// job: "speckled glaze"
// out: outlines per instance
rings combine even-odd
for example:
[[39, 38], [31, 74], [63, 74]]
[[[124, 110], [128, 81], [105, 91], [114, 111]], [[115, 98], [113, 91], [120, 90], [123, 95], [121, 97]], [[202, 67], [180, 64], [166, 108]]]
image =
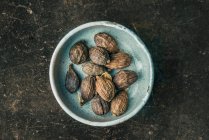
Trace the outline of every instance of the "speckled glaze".
[[[99, 21], [97, 22], [92, 22], [84, 24], [72, 30], [64, 36], [57, 46], [53, 54], [50, 65], [50, 70], [49, 74], [51, 87], [54, 95], [59, 104], [65, 112], [75, 119], [85, 124], [96, 126], [109, 126], [118, 124], [123, 122], [129, 119], [135, 115], [144, 105], [148, 99], [150, 95], [152, 89], [154, 77], [152, 60], [148, 51], [141, 39], [131, 31], [125, 27], [119, 24], [113, 22], [103, 21]], [[94, 39], [94, 35], [100, 32], [105, 32], [109, 34], [114, 37], [118, 44], [120, 50], [130, 54], [132, 57], [132, 62], [130, 66], [124, 69], [134, 70], [138, 75], [138, 79], [128, 90], [128, 94], [129, 102], [127, 110], [123, 115], [116, 117], [112, 116], [110, 112], [106, 115], [100, 116], [94, 114], [91, 108], [90, 102], [81, 107], [80, 106], [78, 100], [78, 94], [81, 91], [77, 91], [78, 93], [70, 94], [65, 87], [65, 76], [68, 69], [69, 64], [71, 63], [69, 57], [69, 50], [73, 44], [80, 40], [85, 40], [88, 46], [95, 46]], [[74, 65], [75, 70], [79, 73], [79, 76], [83, 79], [86, 75], [82, 71], [81, 65]], [[117, 72], [118, 71], [113, 71], [112, 75]]]

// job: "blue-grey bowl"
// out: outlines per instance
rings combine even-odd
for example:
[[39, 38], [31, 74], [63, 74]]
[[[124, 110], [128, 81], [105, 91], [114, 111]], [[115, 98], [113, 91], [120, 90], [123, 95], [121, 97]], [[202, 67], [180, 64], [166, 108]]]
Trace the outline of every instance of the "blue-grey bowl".
[[[57, 101], [64, 111], [73, 118], [85, 124], [96, 126], [109, 126], [118, 124], [123, 122], [129, 119], [135, 115], [144, 105], [148, 99], [150, 95], [152, 89], [154, 76], [153, 70], [153, 66], [150, 54], [141, 39], [134, 33], [132, 31], [121, 25], [113, 22], [103, 21], [97, 21], [84, 24], [75, 28], [65, 35], [59, 43], [56, 48], [51, 59], [49, 74], [51, 87], [54, 95]], [[85, 40], [89, 47], [95, 46], [94, 39], [94, 35], [99, 32], [105, 32], [109, 34], [115, 38], [117, 42], [120, 49], [121, 50], [128, 53], [132, 56], [132, 62], [130, 66], [124, 69], [134, 70], [138, 75], [138, 80], [134, 84], [129, 87], [128, 92], [129, 101], [127, 111], [123, 115], [116, 117], [111, 115], [111, 113], [101, 116], [95, 115], [92, 111], [91, 107], [90, 102], [81, 107], [78, 101], [78, 93], [71, 94], [66, 90], [65, 85], [65, 78], [68, 67], [71, 62], [69, 58], [69, 51], [73, 44], [80, 40]], [[81, 69], [81, 65], [74, 65], [75, 70], [78, 72], [80, 77], [83, 78], [86, 76]]]

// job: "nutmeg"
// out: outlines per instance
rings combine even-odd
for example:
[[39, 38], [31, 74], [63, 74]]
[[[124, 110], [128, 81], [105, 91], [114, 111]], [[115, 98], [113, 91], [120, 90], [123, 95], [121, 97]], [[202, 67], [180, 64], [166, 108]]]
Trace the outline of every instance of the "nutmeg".
[[89, 55], [88, 53], [88, 49], [86, 45], [85, 46], [84, 41], [80, 41], [76, 43], [73, 45], [73, 46], [70, 50], [69, 56], [71, 61], [72, 61], [72, 63], [76, 64], [80, 64], [85, 62], [86, 61], [87, 61]]
[[103, 76], [96, 76], [96, 91], [101, 97], [103, 99], [106, 101], [110, 102], [115, 95], [115, 87], [113, 83], [110, 79], [102, 77]]
[[110, 108], [110, 106], [109, 102], [108, 102], [104, 100], [98, 95], [96, 95], [91, 101], [91, 107], [94, 113], [98, 115], [102, 115], [108, 113]]
[[88, 101], [92, 99], [94, 97], [95, 93], [95, 77], [93, 76], [88, 76], [84, 78], [81, 83], [81, 91], [80, 89], [81, 93], [81, 96], [84, 101]]
[[114, 116], [118, 116], [123, 114], [126, 110], [128, 105], [128, 96], [126, 91], [120, 91], [116, 97], [115, 96], [111, 102], [111, 112]]
[[76, 90], [77, 92], [77, 88], [78, 90], [80, 84], [80, 80], [77, 74], [73, 68], [73, 65], [71, 64], [70, 63], [69, 68], [66, 75], [65, 84], [66, 89], [71, 93], [75, 92]]
[[94, 47], [90, 49], [89, 52], [89, 56], [93, 63], [100, 65], [104, 65], [110, 62], [110, 58], [108, 53], [104, 48], [98, 47]]
[[138, 77], [137, 76], [136, 72], [129, 70], [122, 70], [117, 73], [115, 75], [113, 79], [113, 81], [115, 85], [118, 89], [124, 89], [128, 87], [136, 81]]
[[99, 33], [94, 36], [94, 40], [96, 44], [96, 46], [102, 47], [109, 51], [111, 53], [115, 53], [119, 51], [118, 46], [117, 48], [117, 44], [114, 38], [108, 34], [106, 33]]
[[109, 64], [108, 62], [105, 66], [110, 69], [119, 69], [129, 66], [131, 63], [131, 58], [129, 54], [123, 52], [119, 52], [115, 54], [113, 54], [111, 55], [111, 59]]
[[84, 63], [82, 66], [82, 68], [83, 72], [87, 74], [88, 75], [100, 75], [105, 72], [105, 68], [102, 66], [97, 65], [92, 63], [93, 62], [86, 62], [88, 63]]

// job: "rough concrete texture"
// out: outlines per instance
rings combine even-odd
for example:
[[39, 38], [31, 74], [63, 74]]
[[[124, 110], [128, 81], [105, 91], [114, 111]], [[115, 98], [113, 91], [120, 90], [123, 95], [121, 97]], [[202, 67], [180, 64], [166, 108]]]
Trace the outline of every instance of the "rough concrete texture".
[[[111, 139], [116, 140], [120, 139], [165, 140], [209, 140], [209, 84], [209, 0], [140, 0], [104, 0], [100, 1], [96, 0], [9, 0], [1, 0], [0, 3], [0, 139], [69, 139], [77, 140], [84, 139]], [[136, 116], [122, 124], [115, 126], [103, 128], [93, 127], [82, 124], [74, 120], [70, 117], [60, 108], [53, 95], [50, 87], [48, 74], [50, 59], [55, 48], [60, 39], [69, 31], [79, 25], [87, 22], [105, 20], [114, 21], [124, 25], [133, 30], [140, 36], [147, 46], [152, 55], [155, 68], [155, 82], [152, 94], [147, 104]]]

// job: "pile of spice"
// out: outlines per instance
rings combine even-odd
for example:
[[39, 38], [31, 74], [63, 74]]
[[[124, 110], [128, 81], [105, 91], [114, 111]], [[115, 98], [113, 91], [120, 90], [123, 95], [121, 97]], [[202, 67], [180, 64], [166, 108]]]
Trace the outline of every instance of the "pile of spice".
[[[110, 111], [114, 116], [118, 116], [123, 114], [126, 110], [128, 105], [128, 101], [127, 88], [137, 80], [137, 75], [135, 71], [129, 70], [122, 70], [123, 68], [128, 67], [131, 63], [131, 56], [124, 52], [120, 51], [114, 38], [110, 35], [106, 33], [97, 33], [94, 37], [95, 44], [96, 46], [89, 49], [84, 41], [80, 41], [76, 43], [72, 46], [70, 50], [69, 55], [71, 62], [77, 65], [82, 64], [82, 69], [84, 73], [88, 75], [81, 82], [77, 73], [73, 68], [73, 64], [70, 64], [68, 71], [66, 75], [65, 86], [67, 90], [71, 93], [76, 92], [80, 87], [80, 96], [79, 101], [81, 105], [85, 105], [86, 102], [91, 101], [91, 107], [94, 113], [98, 115], [102, 115], [107, 113]], [[113, 77], [108, 73], [112, 70], [120, 70]]]

